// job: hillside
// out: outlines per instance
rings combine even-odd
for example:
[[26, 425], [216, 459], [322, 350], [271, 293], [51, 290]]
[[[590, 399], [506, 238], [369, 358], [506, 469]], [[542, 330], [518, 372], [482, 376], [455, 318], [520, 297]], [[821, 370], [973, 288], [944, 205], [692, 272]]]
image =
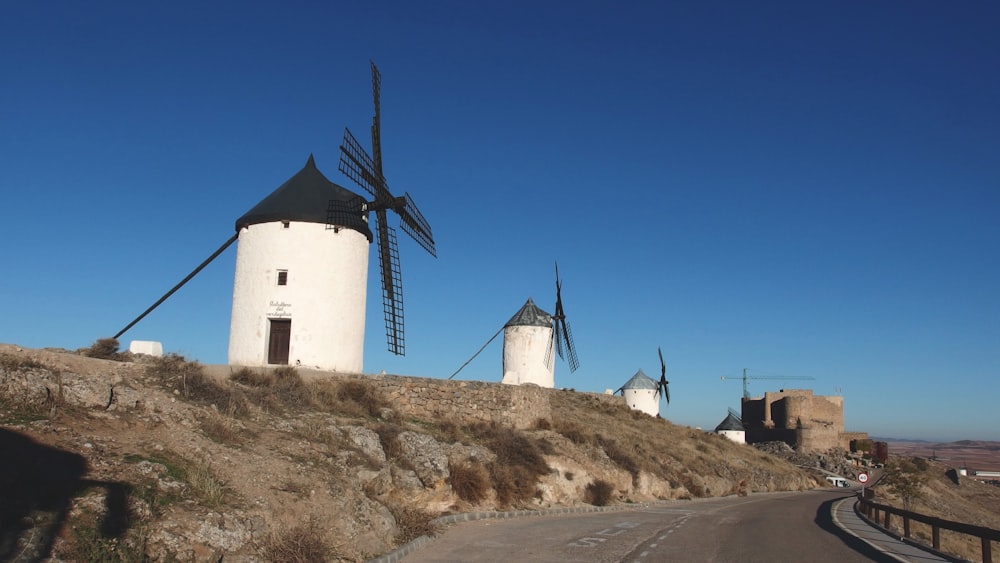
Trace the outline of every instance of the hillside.
[[[1000, 530], [1000, 487], [992, 486], [968, 477], [959, 476], [952, 465], [924, 458], [891, 454], [890, 462], [886, 467], [886, 478], [876, 483], [873, 489], [877, 502], [948, 520]], [[941, 532], [941, 551], [973, 561], [982, 561], [980, 539], [946, 530]], [[908, 482], [915, 484], [907, 503], [898, 487], [893, 487], [890, 478], [894, 472], [906, 474]], [[931, 530], [929, 526], [914, 521], [911, 526], [915, 538], [927, 545], [931, 545]], [[901, 526], [898, 518], [894, 526], [901, 533]], [[996, 543], [992, 553], [997, 554]]]
[[[547, 406], [529, 427], [517, 428], [473, 420], [409, 416], [399, 409], [401, 398], [387, 395], [382, 379], [299, 373], [290, 368], [267, 371], [202, 366], [174, 356], [157, 359], [104, 352], [116, 359], [99, 359], [61, 350], [35, 350], [0, 344], [0, 445], [6, 461], [0, 466], [0, 492], [7, 501], [0, 509], [0, 560], [30, 561], [47, 552], [62, 560], [155, 561], [280, 561], [303, 560], [362, 561], [389, 551], [415, 537], [433, 531], [430, 520], [444, 514], [483, 510], [631, 503], [780, 490], [805, 490], [817, 485], [816, 479], [782, 459], [718, 436], [643, 415], [600, 395], [559, 390], [532, 390]], [[475, 389], [447, 390], [458, 401], [478, 401]], [[432, 380], [421, 380], [420, 386], [439, 385]]]

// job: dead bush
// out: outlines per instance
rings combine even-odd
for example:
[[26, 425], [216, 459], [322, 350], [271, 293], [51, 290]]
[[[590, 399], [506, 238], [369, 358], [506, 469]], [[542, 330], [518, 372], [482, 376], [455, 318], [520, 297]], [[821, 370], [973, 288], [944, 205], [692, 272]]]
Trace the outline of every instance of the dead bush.
[[337, 397], [341, 403], [349, 403], [354, 405], [363, 414], [374, 418], [378, 418], [383, 408], [389, 407], [389, 403], [369, 385], [357, 380], [349, 380], [341, 383], [337, 391]]
[[94, 358], [114, 360], [119, 359], [119, 351], [120, 345], [118, 340], [113, 338], [102, 338], [95, 341], [90, 347], [83, 350], [83, 355]]
[[234, 420], [218, 415], [209, 417], [201, 422], [201, 428], [207, 437], [215, 441], [225, 444], [238, 444], [240, 441], [240, 432]]
[[591, 439], [590, 434], [584, 430], [581, 426], [573, 422], [557, 421], [554, 427], [555, 431], [568, 439], [575, 444], [580, 445], [584, 445], [590, 443]]
[[607, 506], [611, 500], [614, 493], [614, 488], [612, 484], [602, 479], [595, 479], [585, 487], [584, 496], [584, 501], [595, 506]]
[[539, 418], [534, 421], [533, 427], [538, 430], [550, 430], [552, 427], [551, 422], [546, 418]]
[[449, 482], [456, 495], [462, 500], [476, 504], [486, 499], [490, 489], [490, 475], [486, 467], [476, 462], [465, 461], [449, 467]]
[[385, 423], [377, 426], [375, 430], [379, 437], [383, 449], [388, 459], [392, 460], [398, 465], [404, 468], [411, 468], [410, 461], [406, 459], [398, 438], [399, 434], [405, 431], [403, 427], [396, 424], [389, 423]]
[[297, 408], [307, 407], [311, 405], [311, 394], [309, 389], [298, 373], [294, 368], [287, 366], [273, 370], [274, 383], [271, 388], [272, 395], [282, 404], [288, 407]]
[[491, 450], [496, 456], [495, 460], [488, 465], [498, 504], [506, 506], [530, 500], [537, 496], [537, 485], [540, 477], [548, 474], [551, 470], [544, 458], [541, 448], [538, 443], [519, 431], [494, 424], [478, 423], [470, 426], [468, 430], [481, 444]]
[[550, 470], [538, 443], [517, 430], [492, 424], [479, 423], [471, 426], [470, 431], [488, 448], [497, 455], [496, 464], [521, 467], [538, 476], [548, 474]]
[[273, 373], [267, 370], [256, 371], [248, 367], [241, 367], [230, 375], [230, 380], [253, 387], [268, 387], [274, 384], [275, 379]]
[[261, 556], [268, 561], [277, 561], [295, 563], [306, 563], [331, 561], [335, 556], [323, 535], [322, 528], [317, 522], [310, 520], [306, 522], [270, 535], [261, 547]]
[[183, 398], [202, 404], [214, 404], [218, 408], [234, 414], [244, 414], [248, 411], [247, 396], [232, 387], [217, 382], [205, 373], [198, 362], [188, 361], [182, 356], [175, 354], [168, 354], [153, 361], [147, 369], [147, 374], [164, 386], [178, 390]]
[[502, 465], [494, 461], [489, 464], [489, 472], [496, 495], [497, 504], [502, 507], [509, 507], [529, 501], [536, 496], [537, 492], [538, 475], [523, 467], [517, 466]]
[[422, 536], [433, 536], [437, 534], [437, 528], [431, 521], [436, 517], [430, 513], [418, 508], [399, 505], [389, 504], [388, 507], [396, 522], [398, 530], [395, 541], [400, 544], [406, 543]]

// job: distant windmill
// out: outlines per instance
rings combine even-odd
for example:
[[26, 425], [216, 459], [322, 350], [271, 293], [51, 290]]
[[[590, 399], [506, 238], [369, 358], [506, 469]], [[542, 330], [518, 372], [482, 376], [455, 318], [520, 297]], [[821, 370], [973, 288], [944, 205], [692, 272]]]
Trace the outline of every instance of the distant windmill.
[[668, 382], [665, 376], [666, 369], [661, 350], [658, 346], [659, 357], [661, 365], [661, 376], [659, 381], [654, 380], [646, 375], [641, 369], [614, 393], [621, 393], [629, 407], [653, 416], [659, 416], [659, 398], [664, 397], [669, 405], [670, 398]]
[[556, 265], [556, 292], [555, 313], [550, 315], [536, 306], [530, 297], [525, 304], [504, 326], [503, 374], [502, 383], [513, 384], [533, 384], [549, 388], [554, 387], [554, 349], [558, 355], [568, 363], [571, 372], [575, 372], [580, 366], [569, 323], [566, 317], [561, 295], [562, 282]]
[[554, 387], [554, 349], [569, 365], [571, 372], [579, 368], [579, 360], [561, 299], [561, 282], [556, 264], [556, 293], [555, 314], [551, 315], [537, 306], [531, 298], [470, 358], [447, 378], [452, 379], [474, 359], [502, 332], [504, 336], [502, 383], [515, 385], [532, 384], [549, 388]]
[[431, 229], [408, 194], [397, 198], [390, 193], [383, 174], [380, 140], [380, 75], [373, 61], [371, 67], [375, 112], [371, 129], [374, 158], [370, 157], [346, 128], [339, 169], [374, 197], [371, 202], [327, 179], [318, 169], [311, 154], [302, 169], [236, 221], [236, 234], [156, 303], [114, 336], [118, 338], [190, 279], [238, 239], [229, 347], [229, 364], [256, 366], [294, 364], [357, 374], [362, 371], [369, 245], [374, 239], [368, 225], [368, 211], [376, 212], [386, 330], [389, 350], [397, 355], [404, 355], [402, 296], [398, 249], [394, 230], [387, 226], [386, 210], [393, 210], [401, 217], [402, 228], [432, 255], [436, 255]]

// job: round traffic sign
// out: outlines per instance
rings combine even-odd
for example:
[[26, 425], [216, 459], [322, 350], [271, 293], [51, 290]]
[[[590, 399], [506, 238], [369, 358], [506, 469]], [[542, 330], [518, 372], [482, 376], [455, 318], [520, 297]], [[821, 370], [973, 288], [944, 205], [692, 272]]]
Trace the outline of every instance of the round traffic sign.
[[861, 472], [860, 474], [859, 472], [857, 479], [859, 483], [864, 484], [868, 481], [868, 474], [865, 472]]

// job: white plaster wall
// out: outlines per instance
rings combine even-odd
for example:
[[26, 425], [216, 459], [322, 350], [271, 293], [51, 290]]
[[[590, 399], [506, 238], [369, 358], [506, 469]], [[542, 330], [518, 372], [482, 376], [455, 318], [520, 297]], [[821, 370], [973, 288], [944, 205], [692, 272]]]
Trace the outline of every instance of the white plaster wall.
[[[362, 373], [369, 243], [366, 236], [352, 229], [329, 230], [325, 224], [292, 222], [286, 230], [280, 221], [253, 225], [242, 230], [238, 240], [228, 358], [231, 365], [266, 366], [270, 318], [291, 318], [289, 364], [348, 373]], [[288, 270], [287, 285], [278, 286], [278, 270]]]
[[622, 394], [628, 406], [634, 410], [638, 410], [654, 417], [659, 414], [659, 396], [656, 389], [625, 389]]
[[745, 444], [745, 431], [731, 430], [721, 430], [717, 432], [730, 440], [740, 444]]
[[548, 388], [554, 388], [554, 358], [557, 352], [553, 349], [546, 363], [546, 356], [549, 346], [554, 346], [551, 327], [521, 326], [508, 326], [504, 330], [503, 365], [502, 383], [515, 385], [532, 384]]

